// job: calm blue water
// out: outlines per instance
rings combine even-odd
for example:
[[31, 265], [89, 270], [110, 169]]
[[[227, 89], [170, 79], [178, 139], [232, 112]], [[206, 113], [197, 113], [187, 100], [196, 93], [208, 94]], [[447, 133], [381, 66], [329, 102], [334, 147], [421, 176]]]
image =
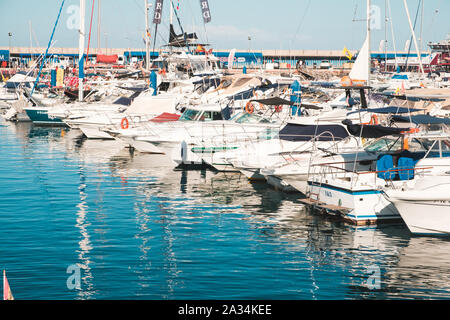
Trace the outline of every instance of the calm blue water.
[[[297, 195], [288, 195], [272, 190], [264, 184], [251, 184], [239, 174], [219, 174], [209, 171], [174, 171], [164, 157], [151, 155], [132, 155], [114, 141], [90, 141], [77, 138], [77, 132], [53, 128], [40, 128], [29, 125], [0, 122], [0, 267], [6, 271], [15, 299], [333, 299], [450, 298], [450, 242], [444, 239], [412, 237], [404, 225], [393, 225], [380, 228], [357, 228], [308, 212], [296, 201]], [[73, 265], [80, 267], [80, 289], [69, 289], [67, 268]]]

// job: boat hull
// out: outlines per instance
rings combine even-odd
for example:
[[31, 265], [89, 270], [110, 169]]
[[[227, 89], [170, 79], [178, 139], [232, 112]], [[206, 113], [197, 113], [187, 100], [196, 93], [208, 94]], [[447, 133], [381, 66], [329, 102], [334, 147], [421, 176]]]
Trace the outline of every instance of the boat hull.
[[328, 206], [333, 206], [337, 209], [331, 211], [338, 214], [345, 220], [357, 225], [367, 225], [400, 221], [401, 217], [397, 209], [392, 202], [388, 200], [382, 191], [371, 188], [354, 190], [347, 188], [334, 186], [323, 183], [321, 184], [308, 181], [308, 192], [312, 200], [316, 200], [319, 203], [323, 203]]
[[435, 235], [450, 236], [450, 201], [403, 201], [395, 201], [395, 205], [411, 233], [418, 235]]
[[34, 108], [28, 108], [30, 109], [25, 109], [25, 111], [27, 115], [34, 124], [44, 125], [59, 126], [66, 126], [66, 124], [59, 118], [53, 117], [48, 115], [48, 111], [46, 109]]

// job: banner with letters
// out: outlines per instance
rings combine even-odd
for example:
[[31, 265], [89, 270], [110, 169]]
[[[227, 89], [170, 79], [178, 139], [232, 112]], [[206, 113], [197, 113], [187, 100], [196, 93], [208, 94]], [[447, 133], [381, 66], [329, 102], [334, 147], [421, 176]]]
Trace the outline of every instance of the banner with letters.
[[209, 6], [208, 1], [209, 0], [200, 0], [200, 1], [202, 12], [203, 19], [205, 24], [211, 22], [211, 15]]
[[154, 24], [160, 24], [161, 22], [162, 14], [163, 4], [163, 0], [156, 0], [155, 5], [155, 7], [153, 21]]

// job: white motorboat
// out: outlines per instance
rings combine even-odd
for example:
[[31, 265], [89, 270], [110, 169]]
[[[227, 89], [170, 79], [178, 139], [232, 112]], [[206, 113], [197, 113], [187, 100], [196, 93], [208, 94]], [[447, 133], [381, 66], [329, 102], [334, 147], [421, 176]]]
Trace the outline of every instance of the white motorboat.
[[[403, 188], [399, 190], [388, 190], [386, 193], [394, 204], [402, 218], [412, 233], [418, 235], [439, 235], [450, 236], [450, 158], [444, 158], [442, 159], [434, 159], [432, 160], [445, 161], [446, 165], [449, 170], [438, 176], [417, 178], [412, 186]], [[428, 163], [433, 164], [433, 162]]]
[[349, 221], [356, 224], [370, 224], [401, 219], [398, 209], [386, 195], [387, 190], [399, 190], [413, 184], [415, 179], [421, 177], [439, 177], [450, 169], [447, 158], [450, 148], [444, 143], [449, 140], [448, 133], [440, 131], [438, 132], [410, 133], [405, 136], [400, 132], [398, 138], [383, 137], [371, 144], [365, 151], [371, 151], [378, 155], [377, 159], [372, 166], [377, 168], [366, 171], [346, 170], [332, 164], [314, 165], [309, 175], [307, 197], [306, 202], [326, 212], [336, 214]]

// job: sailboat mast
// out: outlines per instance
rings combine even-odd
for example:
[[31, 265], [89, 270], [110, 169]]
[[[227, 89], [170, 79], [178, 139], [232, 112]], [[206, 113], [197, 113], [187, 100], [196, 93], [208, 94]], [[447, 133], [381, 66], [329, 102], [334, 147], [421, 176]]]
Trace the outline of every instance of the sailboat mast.
[[98, 0], [98, 4], [97, 13], [98, 16], [97, 21], [97, 54], [100, 53], [101, 45], [101, 0]]
[[32, 23], [30, 19], [29, 21], [29, 25], [30, 41], [30, 47], [31, 61], [33, 61], [33, 50], [32, 35]]
[[171, 0], [170, 5], [170, 25], [173, 25], [173, 19], [174, 13], [173, 15], [174, 11], [173, 4]]
[[146, 55], [146, 70], [149, 71], [150, 65], [150, 50], [149, 35], [148, 37], [149, 31], [149, 4], [148, 0], [145, 0], [145, 25], [146, 23], [145, 31], [145, 35]]
[[371, 84], [371, 0], [367, 0], [367, 33], [368, 53], [368, 73], [367, 86], [370, 86]]
[[84, 56], [85, 34], [85, 0], [80, 0], [80, 19], [79, 42], [79, 102], [83, 101], [83, 90], [84, 70]]
[[418, 45], [417, 40], [412, 23], [409, 11], [406, 0], [404, 0], [404, 4], [408, 20], [410, 28], [416, 49], [417, 54], [419, 62], [420, 67], [422, 74], [425, 74], [422, 62], [422, 59], [420, 49]]

